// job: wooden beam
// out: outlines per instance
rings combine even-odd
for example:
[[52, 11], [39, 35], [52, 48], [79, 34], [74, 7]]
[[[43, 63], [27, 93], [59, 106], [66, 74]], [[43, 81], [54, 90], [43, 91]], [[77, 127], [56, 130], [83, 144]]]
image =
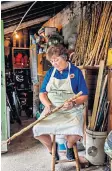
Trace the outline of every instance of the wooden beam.
[[[49, 20], [50, 16], [45, 16], [40, 18], [39, 18], [32, 20], [31, 20], [27, 22], [22, 23], [18, 29], [18, 30], [26, 28], [40, 23], [45, 21]], [[17, 27], [19, 25], [15, 25], [4, 29], [4, 33], [5, 35], [10, 33], [14, 32], [14, 31]]]
[[[9, 2], [3, 3], [1, 5], [1, 11], [5, 10], [16, 7], [22, 5], [29, 3], [31, 3], [31, 1], [11, 1], [13, 2]], [[32, 3], [33, 3], [33, 2], [32, 1]]]
[[98, 104], [100, 96], [101, 86], [103, 77], [104, 65], [104, 61], [102, 60], [101, 59], [100, 63], [98, 76], [96, 89], [94, 103], [93, 109], [92, 116], [90, 124], [90, 129], [93, 130], [94, 128], [95, 121], [98, 107]]

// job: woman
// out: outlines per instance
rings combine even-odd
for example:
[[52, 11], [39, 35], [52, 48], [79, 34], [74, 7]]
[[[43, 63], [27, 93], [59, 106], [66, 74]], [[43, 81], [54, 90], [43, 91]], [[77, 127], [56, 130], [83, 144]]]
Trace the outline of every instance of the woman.
[[[41, 87], [40, 93], [39, 97], [42, 103], [45, 107], [43, 112], [41, 116], [45, 115], [50, 112], [53, 108], [57, 107], [64, 103], [65, 100], [70, 98], [74, 96], [74, 94], [76, 94], [81, 91], [83, 92], [83, 95], [79, 97], [74, 101], [76, 102], [71, 101], [71, 102], [65, 104], [63, 108], [57, 112], [49, 116], [38, 124], [33, 127], [33, 129], [34, 137], [44, 144], [47, 148], [50, 153], [51, 153], [52, 149], [52, 143], [51, 139], [50, 134], [58, 134], [65, 135], [66, 140], [67, 142], [66, 147], [67, 145], [67, 152], [66, 157], [70, 160], [74, 160], [74, 156], [73, 149], [74, 142], [76, 142], [82, 138], [83, 136], [83, 103], [87, 101], [88, 97], [88, 92], [86, 84], [83, 76], [81, 71], [75, 66], [69, 62], [67, 60], [68, 56], [67, 54], [67, 50], [61, 45], [53, 45], [55, 46], [50, 46], [47, 51], [47, 60], [51, 63], [53, 67], [48, 70], [50, 71], [47, 72]], [[57, 145], [56, 147], [56, 160], [59, 160], [59, 156], [57, 150]]]

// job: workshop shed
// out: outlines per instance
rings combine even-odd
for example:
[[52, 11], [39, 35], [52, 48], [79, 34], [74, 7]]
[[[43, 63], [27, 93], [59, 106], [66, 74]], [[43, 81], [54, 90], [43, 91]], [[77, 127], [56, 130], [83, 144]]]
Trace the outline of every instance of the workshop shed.
[[[88, 101], [86, 104], [84, 117], [85, 117], [84, 135], [86, 142], [91, 141], [88, 135], [95, 133], [95, 137], [105, 135], [103, 147], [107, 136], [112, 130], [112, 92], [111, 88], [112, 84], [112, 2], [107, 1], [1, 1], [1, 136], [3, 145], [1, 147], [2, 153], [9, 152], [13, 152], [14, 149], [21, 144], [21, 151], [28, 147], [41, 145], [36, 144], [36, 140], [33, 140], [32, 130], [31, 129], [26, 133], [17, 137], [15, 135], [11, 145], [4, 143], [9, 138], [29, 125], [39, 119], [40, 115], [44, 108], [44, 106], [39, 99], [39, 92], [46, 73], [52, 66], [50, 62], [46, 60], [46, 51], [49, 46], [55, 44], [63, 44], [67, 49], [69, 56], [69, 61], [79, 68], [82, 72], [87, 84], [88, 92]], [[83, 147], [91, 160], [97, 155], [98, 147], [93, 148], [93, 144], [92, 147]], [[103, 150], [105, 160], [104, 161], [110, 165], [110, 158], [105, 154]], [[41, 169], [40, 164], [37, 170]], [[23, 138], [28, 137], [28, 141]], [[42, 171], [44, 171], [45, 166], [43, 166]], [[21, 171], [25, 171], [24, 167]], [[43, 150], [37, 149], [41, 152]], [[23, 139], [24, 143], [21, 143]], [[111, 140], [110, 139], [112, 145], [112, 138]]]

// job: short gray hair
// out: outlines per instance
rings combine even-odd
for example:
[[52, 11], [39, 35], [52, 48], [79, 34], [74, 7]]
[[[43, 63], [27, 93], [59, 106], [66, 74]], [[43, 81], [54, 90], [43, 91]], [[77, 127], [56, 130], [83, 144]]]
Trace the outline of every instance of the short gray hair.
[[53, 45], [48, 48], [46, 54], [46, 58], [49, 62], [50, 60], [51, 59], [53, 55], [58, 56], [56, 57], [60, 56], [65, 59], [67, 59], [68, 55], [67, 50], [64, 46], [60, 44], [61, 45]]

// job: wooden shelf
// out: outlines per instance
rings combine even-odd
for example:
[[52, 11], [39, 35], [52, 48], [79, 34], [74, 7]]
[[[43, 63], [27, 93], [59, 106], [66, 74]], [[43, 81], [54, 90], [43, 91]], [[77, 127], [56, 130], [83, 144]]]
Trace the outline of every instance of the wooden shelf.
[[93, 66], [85, 66], [81, 65], [83, 66], [76, 66], [80, 69], [99, 69], [99, 65]]
[[20, 69], [18, 70], [25, 69], [31, 69], [29, 68], [12, 68], [15, 69]]
[[20, 49], [18, 50], [24, 49], [22, 50], [30, 49], [30, 48], [18, 47], [12, 47], [12, 49]]
[[17, 91], [27, 91], [32, 89], [24, 89], [26, 88], [22, 89], [18, 89], [17, 87]]

